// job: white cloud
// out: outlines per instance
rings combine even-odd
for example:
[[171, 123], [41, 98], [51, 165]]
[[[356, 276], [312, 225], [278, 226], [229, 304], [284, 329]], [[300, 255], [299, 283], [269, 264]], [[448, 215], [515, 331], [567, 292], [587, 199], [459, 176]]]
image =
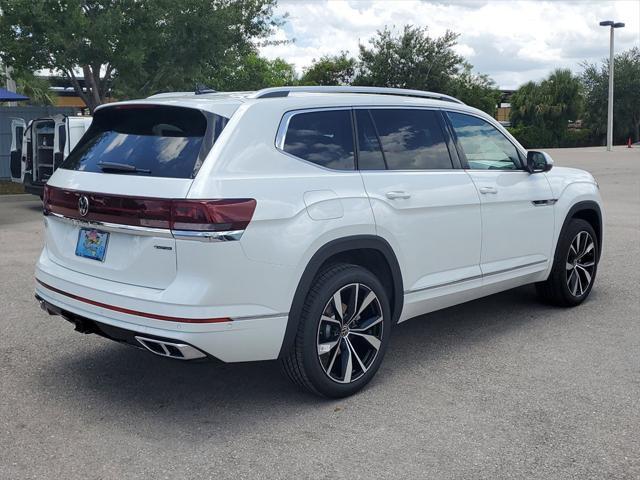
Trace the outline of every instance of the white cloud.
[[616, 31], [616, 52], [640, 44], [640, 0], [598, 1], [459, 1], [377, 0], [373, 1], [303, 0], [293, 1], [281, 0], [277, 8], [279, 14], [289, 13], [287, 23], [276, 31], [274, 39], [296, 39], [293, 44], [264, 46], [260, 51], [268, 58], [281, 57], [294, 64], [299, 72], [316, 58], [346, 50], [356, 56], [359, 43], [364, 43], [379, 30], [387, 26], [399, 30], [406, 24], [428, 27], [432, 35], [439, 36], [449, 29], [461, 34], [456, 50], [473, 64], [478, 72], [490, 74], [502, 88], [513, 88], [529, 80], [538, 80], [556, 67], [570, 67], [579, 72], [583, 60], [596, 61], [608, 55], [608, 30], [597, 25], [600, 20], [609, 19], [626, 22], [626, 28]]

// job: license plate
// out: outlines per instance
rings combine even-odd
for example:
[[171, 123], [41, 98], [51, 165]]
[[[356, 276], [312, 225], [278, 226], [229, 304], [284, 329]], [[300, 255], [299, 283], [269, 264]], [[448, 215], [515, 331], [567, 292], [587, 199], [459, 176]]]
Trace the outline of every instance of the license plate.
[[93, 229], [80, 228], [75, 254], [79, 256], [99, 261], [104, 261], [106, 251], [109, 237], [109, 233]]

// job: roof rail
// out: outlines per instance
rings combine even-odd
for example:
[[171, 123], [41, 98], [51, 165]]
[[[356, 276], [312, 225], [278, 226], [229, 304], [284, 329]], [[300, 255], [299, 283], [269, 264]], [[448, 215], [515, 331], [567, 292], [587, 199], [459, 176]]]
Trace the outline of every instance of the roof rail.
[[381, 87], [361, 86], [285, 86], [283, 87], [274, 87], [262, 89], [251, 94], [246, 98], [253, 98], [257, 99], [264, 98], [269, 98], [286, 97], [291, 93], [341, 93], [364, 94], [377, 94], [427, 98], [451, 102], [461, 104], [465, 103], [454, 97], [439, 93], [418, 90]]

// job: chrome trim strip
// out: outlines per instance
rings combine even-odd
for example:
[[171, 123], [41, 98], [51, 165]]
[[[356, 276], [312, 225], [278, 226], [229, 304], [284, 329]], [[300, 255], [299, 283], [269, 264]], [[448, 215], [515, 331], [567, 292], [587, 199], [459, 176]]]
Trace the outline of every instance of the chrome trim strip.
[[468, 277], [461, 279], [443, 283], [425, 287], [419, 289], [409, 290], [404, 291], [404, 295], [408, 294], [420, 292], [438, 288], [440, 288], [457, 284], [462, 283], [473, 280], [481, 279], [484, 275], [477, 275]]
[[234, 317], [230, 317], [232, 321], [254, 320], [259, 319], [264, 319], [278, 317], [288, 316], [290, 312], [279, 312], [281, 313], [270, 314], [256, 315], [244, 316]]
[[169, 229], [125, 225], [106, 222], [83, 220], [67, 217], [63, 215], [51, 212], [47, 212], [44, 216], [52, 216], [66, 223], [81, 227], [96, 228], [111, 232], [124, 233], [145, 236], [149, 236], [171, 238], [173, 237]]
[[63, 222], [81, 227], [90, 228], [97, 228], [109, 232], [122, 233], [136, 235], [199, 241], [206, 242], [238, 241], [242, 236], [245, 230], [220, 231], [204, 231], [173, 230], [149, 227], [134, 226], [97, 221], [91, 221], [72, 218], [52, 212], [48, 212], [44, 217], [51, 216]]
[[482, 278], [505, 273], [538, 265], [549, 262], [546, 260], [543, 260], [515, 267], [505, 269], [489, 273], [490, 274], [477, 275], [457, 280], [435, 285], [430, 286], [418, 289], [404, 291], [405, 295], [433, 289], [440, 288]]
[[173, 237], [177, 239], [188, 240], [192, 240], [204, 242], [212, 242], [235, 241], [240, 240], [245, 230], [221, 231], [218, 232], [214, 231], [199, 231], [177, 230], [172, 230]]
[[535, 206], [545, 206], [554, 205], [557, 201], [557, 199], [547, 199], [543, 200], [533, 200], [532, 203]]

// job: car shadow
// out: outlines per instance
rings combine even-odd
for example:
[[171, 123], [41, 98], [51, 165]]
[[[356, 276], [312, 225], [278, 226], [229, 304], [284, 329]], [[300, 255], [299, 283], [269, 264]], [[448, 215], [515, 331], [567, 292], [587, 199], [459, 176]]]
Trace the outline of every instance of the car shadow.
[[300, 391], [285, 378], [277, 361], [228, 364], [217, 362], [190, 363], [161, 358], [133, 348], [98, 339], [72, 357], [56, 357], [38, 374], [42, 388], [46, 388], [49, 397], [93, 421], [120, 421], [131, 418], [164, 431], [175, 428], [194, 436], [211, 436], [210, 429], [201, 430], [203, 424], [222, 430], [233, 425], [244, 424], [249, 429], [252, 421], [277, 421], [279, 417], [305, 413], [310, 407], [331, 410], [341, 402], [358, 401], [359, 395], [365, 395], [365, 401], [374, 401], [385, 388], [385, 383], [406, 375], [408, 364], [436, 364], [452, 351], [470, 348], [477, 348], [478, 344], [493, 342], [495, 338], [515, 329], [528, 328], [531, 323], [549, 321], [553, 311], [562, 311], [537, 302], [533, 287], [527, 286], [429, 314], [401, 324], [394, 331], [386, 358], [377, 376], [362, 393], [350, 399], [338, 401], [322, 399]]

